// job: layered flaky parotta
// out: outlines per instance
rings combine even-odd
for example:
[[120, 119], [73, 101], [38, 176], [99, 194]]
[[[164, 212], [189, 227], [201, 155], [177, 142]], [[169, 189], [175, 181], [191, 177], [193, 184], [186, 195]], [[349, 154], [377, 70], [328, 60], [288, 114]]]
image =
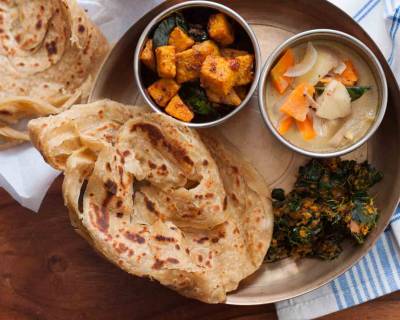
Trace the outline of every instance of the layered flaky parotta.
[[92, 80], [108, 50], [108, 43], [104, 37], [88, 18], [83, 9], [78, 6], [75, 0], [0, 0], [0, 150], [30, 139], [28, 135], [10, 128], [9, 125], [18, 123], [22, 118], [30, 118], [57, 113], [78, 101], [85, 102], [88, 96]]
[[47, 161], [54, 167], [64, 171], [63, 195], [70, 212], [73, 223], [82, 235], [110, 260], [131, 274], [150, 277], [186, 296], [211, 303], [224, 302], [227, 292], [237, 289], [240, 281], [257, 270], [262, 262], [271, 240], [273, 221], [268, 189], [260, 176], [229, 144], [204, 136], [205, 145], [197, 132], [170, 120], [164, 115], [146, 112], [139, 108], [126, 106], [107, 100], [86, 105], [76, 105], [69, 110], [55, 116], [33, 120], [29, 124], [29, 131], [33, 142]]

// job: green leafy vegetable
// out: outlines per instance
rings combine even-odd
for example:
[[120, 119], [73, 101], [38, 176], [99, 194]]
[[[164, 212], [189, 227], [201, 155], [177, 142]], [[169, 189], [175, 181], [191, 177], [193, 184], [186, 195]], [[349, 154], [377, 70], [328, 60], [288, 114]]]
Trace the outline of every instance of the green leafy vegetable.
[[376, 224], [379, 214], [373, 199], [369, 193], [369, 189], [383, 178], [383, 174], [366, 162], [360, 163], [353, 161], [343, 161], [337, 158], [323, 160], [313, 159], [299, 169], [298, 177], [293, 190], [286, 195], [282, 189], [276, 189], [272, 190], [273, 210], [275, 219], [273, 237], [270, 248], [266, 257], [266, 262], [273, 262], [288, 257], [315, 257], [326, 260], [335, 259], [342, 251], [341, 244], [344, 239], [352, 239], [357, 243], [362, 244]]
[[284, 191], [285, 190], [278, 188], [272, 190], [272, 194], [271, 194], [273, 199], [276, 200], [281, 201], [285, 200], [285, 196]]
[[[346, 87], [347, 90], [351, 98], [351, 101], [354, 101], [358, 99], [365, 93], [372, 88], [369, 86], [353, 86], [351, 87]], [[316, 86], [315, 88], [317, 96], [318, 95], [320, 95], [324, 92], [325, 88], [324, 86]]]
[[189, 28], [188, 33], [196, 42], [202, 42], [208, 40], [208, 34], [205, 28], [200, 24], [189, 24]]
[[204, 90], [198, 83], [184, 83], [179, 91], [179, 95], [184, 102], [192, 109], [194, 113], [201, 115], [217, 115], [217, 111], [212, 106], [208, 99]]

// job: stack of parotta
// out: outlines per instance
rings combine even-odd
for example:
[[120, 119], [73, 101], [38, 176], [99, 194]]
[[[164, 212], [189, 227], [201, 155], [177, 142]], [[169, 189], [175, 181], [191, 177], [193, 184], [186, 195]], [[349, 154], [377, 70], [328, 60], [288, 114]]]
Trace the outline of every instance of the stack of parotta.
[[273, 224], [272, 212], [266, 185], [254, 169], [234, 150], [224, 141], [199, 136], [197, 132], [174, 122], [163, 115], [145, 112], [141, 109], [105, 100], [86, 105], [75, 105], [69, 110], [54, 116], [32, 120], [29, 124], [31, 139], [48, 163], [64, 172], [63, 195], [74, 225], [85, 238], [108, 259], [131, 274], [150, 277], [186, 296], [211, 303], [222, 302], [226, 299], [226, 293], [236, 289], [240, 281], [257, 270], [261, 264], [270, 242]]
[[83, 9], [78, 6], [75, 0], [0, 0], [0, 149], [6, 148], [29, 139], [28, 135], [22, 131], [17, 130], [20, 120], [24, 118], [31, 118], [57, 113], [67, 108], [75, 102], [86, 100], [91, 86], [91, 81], [108, 50], [108, 44], [103, 36], [88, 18]]
[[140, 108], [124, 105], [107, 100], [72, 106], [78, 102], [86, 102], [93, 77], [109, 49], [105, 39], [74, 0], [0, 0], [0, 148], [6, 148], [30, 139], [19, 125], [22, 119], [52, 116], [31, 120], [28, 126], [31, 139], [48, 163], [65, 173], [63, 192], [74, 226], [103, 255], [126, 271], [135, 275], [153, 278], [187, 296], [213, 303], [224, 301], [228, 292], [236, 289], [240, 281], [259, 268], [270, 243], [273, 222], [267, 187], [252, 167], [246, 162], [225, 142], [207, 137], [200, 138], [197, 132], [169, 120], [166, 116], [147, 112]]

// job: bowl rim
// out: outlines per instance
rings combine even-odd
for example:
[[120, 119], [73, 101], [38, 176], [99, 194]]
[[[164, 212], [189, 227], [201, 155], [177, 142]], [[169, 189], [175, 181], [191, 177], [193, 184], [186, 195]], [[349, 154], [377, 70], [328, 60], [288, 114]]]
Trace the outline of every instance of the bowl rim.
[[[375, 55], [364, 43], [353, 36], [344, 32], [332, 29], [312, 29], [297, 34], [291, 37], [278, 46], [271, 54], [268, 58], [263, 67], [260, 78], [260, 83], [258, 91], [258, 99], [260, 111], [265, 124], [274, 136], [287, 147], [296, 152], [309, 157], [322, 158], [326, 158], [342, 156], [358, 148], [371, 138], [379, 127], [384, 117], [387, 108], [388, 96], [388, 87], [386, 77], [383, 69], [378, 59]], [[366, 61], [370, 68], [372, 66], [377, 70], [371, 70], [381, 90], [380, 100], [378, 104], [378, 112], [373, 123], [365, 134], [358, 140], [347, 147], [337, 151], [321, 152], [312, 151], [299, 147], [283, 137], [277, 130], [273, 124], [267, 111], [267, 104], [265, 100], [267, 80], [271, 69], [273, 65], [279, 56], [286, 48], [300, 40], [305, 40], [313, 35], [326, 36], [328, 41], [341, 39], [341, 44], [346, 45], [346, 42], [351, 42], [363, 52], [369, 61]], [[354, 49], [350, 48], [348, 49], [354, 51]]]
[[[231, 8], [219, 3], [209, 1], [197, 0], [189, 0], [174, 5], [164, 10], [154, 17], [142, 32], [135, 49], [133, 65], [133, 70], [137, 86], [142, 96], [153, 111], [169, 117], [176, 122], [192, 128], [207, 128], [219, 125], [232, 117], [239, 112], [246, 106], [253, 95], [258, 85], [261, 73], [262, 66], [261, 57], [261, 50], [256, 36], [250, 25], [245, 20], [241, 15]], [[254, 79], [245, 98], [240, 105], [236, 107], [229, 113], [223, 117], [212, 121], [201, 123], [194, 123], [181, 121], [173, 117], [168, 115], [157, 106], [148, 95], [142, 83], [141, 78], [140, 53], [144, 45], [149, 33], [157, 23], [175, 11], [192, 7], [206, 7], [214, 9], [227, 14], [230, 18], [235, 20], [245, 31], [251, 40], [254, 52]]]

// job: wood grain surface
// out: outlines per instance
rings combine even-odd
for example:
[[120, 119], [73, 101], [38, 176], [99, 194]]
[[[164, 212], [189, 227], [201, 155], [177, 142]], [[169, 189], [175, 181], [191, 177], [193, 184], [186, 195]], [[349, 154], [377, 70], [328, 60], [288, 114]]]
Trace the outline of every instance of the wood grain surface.
[[[226, 319], [276, 319], [275, 305], [252, 306], [248, 307], [220, 305], [209, 305], [185, 298], [154, 282], [130, 276], [96, 254], [90, 247], [72, 228], [60, 192], [62, 179], [58, 178], [50, 189], [39, 213], [35, 214], [21, 207], [4, 191], [0, 189], [0, 320], [23, 320], [38, 319], [42, 320], [105, 319], [169, 319], [209, 319], [213, 320]], [[395, 293], [363, 305], [324, 317], [325, 320], [342, 319], [400, 319], [400, 293]]]

